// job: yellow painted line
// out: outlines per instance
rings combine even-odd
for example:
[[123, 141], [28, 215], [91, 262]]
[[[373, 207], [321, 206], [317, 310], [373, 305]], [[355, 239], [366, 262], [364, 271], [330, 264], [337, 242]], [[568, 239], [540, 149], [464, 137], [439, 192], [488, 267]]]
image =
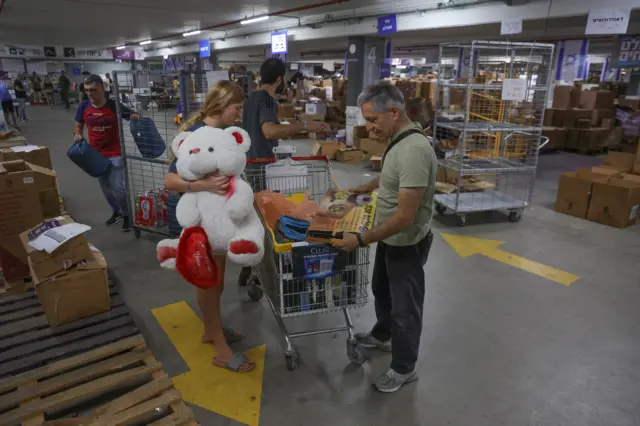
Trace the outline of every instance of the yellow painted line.
[[266, 344], [248, 350], [245, 354], [256, 363], [256, 367], [250, 373], [239, 373], [226, 370], [212, 365], [212, 360], [216, 353], [214, 346], [200, 341], [204, 331], [204, 324], [185, 301], [176, 303], [151, 310], [153, 314], [169, 338], [191, 370], [173, 378], [175, 385], [182, 394], [184, 400], [242, 423], [251, 426], [258, 426], [259, 422]]
[[506, 242], [500, 241], [448, 234], [441, 234], [444, 240], [462, 257], [466, 257], [477, 254], [483, 255], [490, 258], [563, 285], [568, 286], [581, 278], [577, 275], [518, 256], [497, 248]]

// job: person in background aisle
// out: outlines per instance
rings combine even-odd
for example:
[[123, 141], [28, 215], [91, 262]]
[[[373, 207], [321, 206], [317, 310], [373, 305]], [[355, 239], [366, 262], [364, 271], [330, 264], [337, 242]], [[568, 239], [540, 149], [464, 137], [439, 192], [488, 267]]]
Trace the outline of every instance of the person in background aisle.
[[[105, 222], [107, 226], [117, 223], [122, 222], [122, 230], [126, 232], [131, 230], [128, 209], [124, 169], [124, 162], [122, 154], [116, 107], [116, 102], [105, 98], [103, 82], [100, 76], [90, 75], [84, 82], [86, 92], [89, 99], [81, 103], [76, 114], [74, 129], [74, 141], [81, 141], [83, 137], [85, 124], [88, 130], [89, 143], [97, 149], [100, 153], [111, 161], [112, 167], [109, 174], [98, 178], [101, 189], [113, 212], [112, 216]], [[122, 116], [126, 119], [137, 119], [141, 116], [125, 106], [121, 105]]]
[[4, 113], [5, 119], [6, 124], [9, 125], [9, 118], [11, 117], [13, 121], [13, 126], [19, 129], [18, 122], [16, 115], [12, 96], [9, 91], [9, 90], [4, 82], [0, 82], [0, 102], [2, 105], [2, 109]]
[[383, 156], [381, 175], [369, 183], [350, 190], [354, 193], [368, 193], [378, 188], [378, 197], [375, 227], [358, 235], [346, 233], [341, 240], [333, 240], [332, 245], [347, 252], [378, 242], [372, 278], [372, 291], [375, 298], [375, 308], [377, 320], [370, 333], [357, 333], [356, 338], [362, 346], [392, 352], [391, 365], [387, 372], [378, 377], [374, 384], [380, 392], [395, 392], [403, 385], [418, 378], [416, 367], [421, 336], [425, 295], [425, 276], [424, 269], [433, 239], [430, 225], [432, 218], [437, 166], [436, 156], [419, 124], [411, 122], [406, 113], [404, 98], [400, 90], [389, 82], [380, 82], [366, 88], [358, 98], [358, 105], [366, 122], [367, 131], [372, 131], [382, 140], [389, 140]]
[[[198, 305], [203, 314], [204, 324], [204, 335], [202, 339], [202, 343], [213, 343], [216, 348], [216, 355], [213, 361], [214, 365], [237, 372], [247, 372], [255, 368], [256, 363], [242, 354], [234, 352], [228, 344], [240, 341], [244, 337], [241, 333], [222, 326], [220, 300], [224, 285], [222, 280], [220, 284], [210, 289], [196, 289]], [[209, 89], [202, 109], [183, 124], [180, 131], [186, 131], [191, 132], [205, 126], [209, 126], [217, 128], [225, 128], [233, 125], [239, 115], [245, 95], [241, 88], [229, 81], [220, 81]], [[175, 158], [171, 164], [165, 180], [165, 186], [168, 190], [177, 192], [181, 194], [187, 192], [212, 192], [225, 195], [229, 186], [229, 178], [225, 176], [215, 175], [208, 176], [201, 180], [193, 181], [185, 181], [177, 173]], [[226, 260], [224, 254], [215, 254], [216, 261], [221, 268], [220, 276], [224, 279], [224, 273]]]
[[66, 76], [65, 71], [61, 71], [61, 75], [59, 79], [59, 84], [61, 99], [65, 106], [65, 109], [69, 110], [70, 108], [69, 90], [70, 90], [71, 83], [70, 79]]
[[[274, 97], [285, 90], [285, 84], [286, 65], [281, 59], [272, 58], [265, 61], [260, 68], [261, 85], [259, 89], [251, 93], [244, 103], [242, 128], [249, 133], [252, 142], [248, 155], [248, 159], [274, 158], [273, 149], [279, 145], [279, 139], [293, 136], [305, 130], [312, 132], [326, 132], [330, 130], [329, 125], [322, 122], [308, 121], [283, 125], [278, 118], [278, 102]], [[264, 175], [259, 171], [264, 165], [248, 163], [246, 169], [249, 176], [249, 182], [255, 193], [266, 189]], [[251, 268], [243, 268], [240, 278], [240, 285], [245, 285], [251, 274]]]
[[26, 91], [26, 86], [22, 76], [18, 75], [14, 82], [14, 88], [16, 95], [16, 99], [18, 103], [18, 116], [21, 121], [28, 121], [28, 118], [26, 114], [26, 100], [27, 96]]
[[86, 72], [82, 72], [82, 80], [79, 86], [78, 87], [78, 91], [79, 103], [81, 104], [86, 98], [85, 87], [84, 83], [85, 79], [91, 75], [89, 72], [85, 71]]
[[106, 98], [109, 99], [111, 98], [111, 94], [113, 90], [113, 81], [110, 76], [110, 73], [106, 73], [104, 81], [105, 93]]
[[45, 98], [46, 101], [48, 105], [52, 106], [53, 102], [53, 85], [50, 80], [48, 76], [44, 77], [43, 87], [43, 91]]
[[34, 102], [42, 103], [42, 82], [41, 78], [37, 75], [35, 71], [33, 71], [31, 79], [32, 83], [34, 92]]

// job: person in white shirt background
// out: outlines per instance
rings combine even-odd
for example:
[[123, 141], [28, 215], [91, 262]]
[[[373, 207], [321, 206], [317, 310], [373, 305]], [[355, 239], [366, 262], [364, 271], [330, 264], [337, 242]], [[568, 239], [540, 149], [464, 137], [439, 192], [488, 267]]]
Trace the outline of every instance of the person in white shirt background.
[[105, 96], [108, 100], [111, 97], [113, 81], [110, 76], [110, 73], [106, 73], [105, 75], [104, 84]]

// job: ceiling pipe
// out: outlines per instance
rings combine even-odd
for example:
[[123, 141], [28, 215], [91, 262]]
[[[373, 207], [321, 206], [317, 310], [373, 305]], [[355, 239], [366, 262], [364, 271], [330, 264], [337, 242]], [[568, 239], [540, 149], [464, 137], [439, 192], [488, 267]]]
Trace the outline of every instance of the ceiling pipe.
[[[331, 1], [326, 1], [298, 7], [286, 9], [266, 14], [269, 16], [283, 16], [292, 13], [305, 11], [320, 8], [346, 3], [352, 0], [329, 0]], [[202, 31], [207, 31], [216, 30], [226, 26], [235, 25], [246, 19], [246, 18], [239, 19], [218, 24], [199, 28]], [[164, 36], [151, 38], [153, 42], [160, 41], [181, 36], [182, 33], [175, 33]], [[139, 45], [138, 43], [130, 43], [124, 45], [129, 46]]]

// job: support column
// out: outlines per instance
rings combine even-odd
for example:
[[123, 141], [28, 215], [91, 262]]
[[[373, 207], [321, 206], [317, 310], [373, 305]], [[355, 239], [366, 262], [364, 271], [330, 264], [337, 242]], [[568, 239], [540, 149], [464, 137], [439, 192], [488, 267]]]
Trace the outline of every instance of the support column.
[[365, 87], [379, 80], [381, 67], [384, 62], [385, 58], [386, 39], [378, 37], [361, 37], [350, 37], [348, 43], [347, 56], [345, 65], [347, 74], [347, 96], [346, 119], [347, 146], [353, 146], [353, 127], [363, 121], [360, 115], [357, 105], [357, 98]]

